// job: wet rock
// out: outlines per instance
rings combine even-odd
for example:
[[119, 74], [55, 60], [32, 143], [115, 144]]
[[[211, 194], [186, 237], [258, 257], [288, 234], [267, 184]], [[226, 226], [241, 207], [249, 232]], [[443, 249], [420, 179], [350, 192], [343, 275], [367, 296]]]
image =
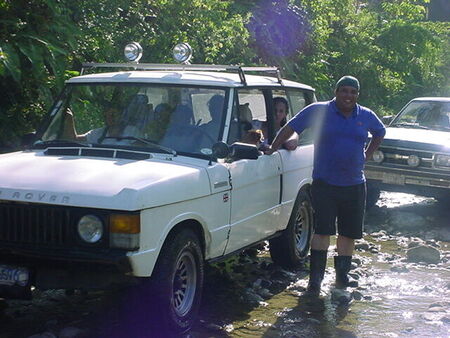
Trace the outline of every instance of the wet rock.
[[57, 338], [57, 336], [52, 333], [47, 331], [48, 332], [44, 332], [39, 334], [37, 334], [27, 337], [30, 338]]
[[436, 237], [438, 239], [442, 241], [449, 242], [450, 242], [450, 228], [448, 227], [444, 228], [442, 228], [438, 230]]
[[234, 326], [231, 324], [226, 325], [224, 327], [224, 331], [227, 331], [225, 332], [230, 333], [234, 331]]
[[208, 323], [203, 320], [200, 320], [201, 325], [209, 330], [216, 331], [220, 331], [222, 330], [222, 326], [219, 325], [214, 323]]
[[430, 246], [421, 245], [407, 250], [407, 261], [410, 262], [415, 262], [417, 263], [422, 262], [431, 264], [435, 264], [439, 263], [440, 259], [440, 253], [437, 249]]
[[371, 233], [370, 236], [374, 238], [387, 237], [386, 231], [385, 230], [381, 230], [381, 231]]
[[318, 324], [320, 324], [322, 323], [318, 320], [314, 318], [307, 318], [306, 320], [312, 323], [320, 325]]
[[258, 278], [253, 284], [253, 288], [257, 289], [260, 288], [269, 288], [272, 284], [272, 282], [264, 279]]
[[407, 230], [405, 229], [414, 229], [419, 228], [423, 226], [427, 223], [425, 218], [423, 216], [408, 212], [402, 211], [394, 211], [391, 215], [388, 223], [397, 229]]
[[402, 273], [406, 273], [410, 271], [406, 266], [402, 265], [397, 265], [392, 267], [391, 266], [390, 271], [395, 272]]
[[424, 286], [421, 290], [421, 292], [428, 293], [432, 292], [434, 290], [429, 286]]
[[264, 300], [260, 295], [254, 292], [255, 291], [249, 288], [246, 288], [243, 295], [242, 296], [243, 301], [252, 305], [259, 305], [261, 301], [262, 303]]
[[450, 315], [446, 315], [444, 316], [440, 319], [443, 323], [450, 324]]
[[296, 275], [285, 270], [275, 270], [271, 275], [271, 280], [290, 280], [295, 279]]
[[6, 309], [8, 308], [8, 304], [5, 299], [0, 298], [0, 314]]
[[232, 267], [233, 272], [236, 273], [242, 273], [246, 271], [247, 270], [245, 266], [243, 265], [236, 265]]
[[379, 249], [376, 247], [372, 247], [372, 249], [371, 247], [369, 251], [372, 253], [376, 253], [374, 254], [379, 253]]
[[439, 313], [427, 312], [422, 314], [421, 313], [421, 317], [426, 320], [429, 321], [435, 321], [439, 320], [442, 316]]
[[261, 269], [266, 270], [271, 270], [276, 266], [273, 263], [264, 261], [260, 264]]
[[410, 248], [418, 247], [419, 246], [424, 245], [425, 241], [422, 240], [418, 238], [412, 238], [410, 242], [409, 242], [407, 247]]
[[428, 310], [437, 309], [439, 309], [439, 311], [446, 311], [447, 307], [448, 309], [450, 305], [450, 302], [444, 301], [440, 302], [437, 302], [430, 304]]
[[273, 297], [273, 295], [269, 290], [265, 288], [262, 288], [257, 291], [257, 292], [259, 295], [265, 299], [269, 299], [269, 298]]
[[350, 272], [349, 271], [348, 276], [352, 278], [350, 279], [359, 280], [360, 276], [358, 273]]
[[58, 335], [59, 338], [74, 338], [83, 337], [86, 335], [86, 331], [76, 327], [66, 327], [61, 330]]
[[342, 289], [332, 289], [331, 292], [331, 301], [340, 305], [346, 305], [350, 303], [352, 299], [351, 293], [347, 291]]
[[357, 265], [355, 266], [360, 266], [362, 264], [362, 260], [359, 258], [357, 258], [353, 257], [352, 259], [352, 263], [354, 263]]
[[359, 301], [359, 300], [363, 299], [363, 297], [364, 295], [360, 292], [356, 290], [354, 290], [351, 294], [352, 298]]
[[367, 241], [363, 240], [360, 240], [355, 243], [355, 250], [364, 251], [370, 250], [369, 249], [369, 243]]
[[60, 327], [59, 328], [59, 323], [57, 319], [51, 319], [45, 322], [45, 329], [48, 331], [53, 332], [57, 332]]
[[413, 333], [415, 330], [413, 327], [409, 327], [407, 328], [403, 330], [402, 329], [402, 333], [409, 334]]

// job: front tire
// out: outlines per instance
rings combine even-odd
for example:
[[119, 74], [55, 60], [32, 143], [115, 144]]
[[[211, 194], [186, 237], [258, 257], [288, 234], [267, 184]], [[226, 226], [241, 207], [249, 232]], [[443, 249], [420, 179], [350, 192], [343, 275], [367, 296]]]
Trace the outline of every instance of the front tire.
[[154, 307], [157, 322], [164, 327], [166, 332], [177, 334], [185, 333], [190, 330], [196, 319], [201, 300], [201, 296], [203, 287], [204, 271], [204, 261], [202, 252], [198, 238], [193, 231], [186, 229], [177, 233], [172, 236], [168, 237], [161, 251], [148, 286], [153, 296], [148, 302]]
[[270, 254], [273, 262], [287, 269], [295, 268], [302, 265], [309, 251], [311, 239], [313, 231], [313, 215], [311, 201], [306, 191], [301, 191], [298, 195], [295, 203], [292, 212], [287, 228], [284, 230], [282, 235], [270, 240]]

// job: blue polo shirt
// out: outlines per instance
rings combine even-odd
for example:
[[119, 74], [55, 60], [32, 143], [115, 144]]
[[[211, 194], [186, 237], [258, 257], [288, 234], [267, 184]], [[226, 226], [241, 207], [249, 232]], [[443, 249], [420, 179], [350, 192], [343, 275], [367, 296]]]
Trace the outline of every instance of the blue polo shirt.
[[368, 139], [368, 132], [374, 137], [385, 136], [385, 128], [383, 124], [373, 111], [358, 104], [354, 108], [350, 117], [346, 118], [339, 110], [334, 99], [330, 101], [314, 103], [306, 107], [298, 113], [288, 122], [289, 126], [299, 134], [308, 128], [313, 128], [314, 142], [315, 149], [314, 158], [313, 179], [321, 179], [330, 184], [340, 186], [348, 186], [364, 183], [365, 179], [363, 171], [365, 162], [365, 145]]

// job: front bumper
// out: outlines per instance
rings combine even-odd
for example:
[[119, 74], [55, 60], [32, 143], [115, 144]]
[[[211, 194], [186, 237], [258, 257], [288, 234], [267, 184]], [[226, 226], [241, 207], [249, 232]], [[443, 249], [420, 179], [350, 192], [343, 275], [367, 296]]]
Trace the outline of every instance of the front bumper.
[[50, 289], [104, 289], [116, 284], [122, 284], [132, 282], [133, 278], [131, 275], [131, 266], [125, 251], [113, 250], [105, 250], [93, 253], [74, 249], [44, 249], [16, 248], [4, 244], [0, 244], [0, 264], [25, 268], [30, 272], [28, 287], [32, 285], [41, 290]]
[[398, 191], [414, 193], [435, 197], [444, 194], [450, 194], [450, 172], [434, 172], [416, 169], [416, 170], [401, 168], [389, 167], [373, 165], [368, 164], [365, 169], [365, 178], [372, 184], [376, 184], [380, 189], [390, 191]]

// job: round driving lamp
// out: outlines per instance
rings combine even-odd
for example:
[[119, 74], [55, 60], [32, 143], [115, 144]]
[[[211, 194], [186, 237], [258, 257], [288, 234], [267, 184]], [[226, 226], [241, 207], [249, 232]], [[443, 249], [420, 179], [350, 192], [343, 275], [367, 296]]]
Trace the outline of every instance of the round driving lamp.
[[124, 49], [124, 55], [127, 61], [134, 62], [138, 62], [141, 58], [143, 54], [143, 50], [139, 43], [135, 42], [130, 42], [132, 43], [127, 44]]
[[92, 215], [84, 215], [79, 221], [77, 225], [78, 234], [83, 241], [90, 244], [93, 244], [99, 241], [103, 236], [103, 224], [99, 217]]
[[419, 166], [420, 162], [420, 158], [418, 156], [414, 155], [410, 155], [407, 160], [408, 165], [414, 167], [415, 167]]
[[374, 162], [379, 163], [383, 162], [384, 158], [384, 153], [382, 151], [378, 150], [377, 150], [373, 153], [372, 157]]
[[444, 167], [450, 167], [450, 157], [449, 155], [439, 154], [435, 157], [436, 164], [437, 166]]
[[173, 56], [177, 62], [187, 64], [191, 58], [193, 53], [193, 51], [191, 47], [188, 43], [181, 43], [176, 45], [173, 49]]

